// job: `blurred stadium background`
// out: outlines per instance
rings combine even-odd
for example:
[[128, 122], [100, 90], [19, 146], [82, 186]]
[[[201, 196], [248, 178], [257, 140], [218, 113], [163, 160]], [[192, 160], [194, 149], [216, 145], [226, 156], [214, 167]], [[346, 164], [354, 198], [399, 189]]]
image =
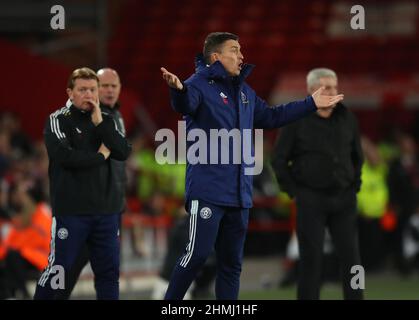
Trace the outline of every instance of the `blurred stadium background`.
[[[229, 31], [239, 35], [245, 60], [257, 65], [249, 81], [261, 97], [274, 104], [305, 97], [305, 75], [313, 67], [329, 67], [338, 73], [340, 90], [345, 96], [345, 103], [356, 115], [363, 135], [367, 164], [364, 189], [360, 195], [359, 219], [361, 248], [366, 268], [366, 299], [419, 299], [419, 283], [417, 258], [418, 232], [414, 230], [400, 248], [394, 241], [402, 220], [407, 230], [410, 221], [419, 211], [400, 214], [400, 208], [419, 199], [419, 161], [417, 157], [417, 145], [419, 137], [419, 1], [407, 0], [374, 0], [358, 2], [347, 0], [259, 0], [255, 1], [223, 0], [204, 1], [186, 0], [59, 1], [66, 11], [65, 30], [52, 30], [50, 26], [52, 1], [2, 0], [0, 4], [0, 151], [0, 202], [2, 231], [13, 213], [8, 205], [8, 186], [35, 180], [44, 191], [48, 190], [47, 158], [42, 140], [43, 127], [49, 113], [63, 105], [67, 99], [65, 91], [67, 78], [73, 69], [84, 66], [96, 69], [107, 66], [117, 69], [122, 79], [121, 109], [134, 150], [128, 164], [127, 211], [124, 215], [122, 237], [121, 298], [149, 298], [159, 278], [160, 270], [168, 249], [168, 234], [181, 210], [183, 198], [184, 166], [158, 166], [154, 159], [154, 133], [160, 128], [177, 129], [177, 121], [182, 118], [170, 108], [168, 90], [159, 69], [162, 65], [185, 80], [194, 70], [194, 56], [201, 51], [206, 34], [215, 31]], [[295, 299], [295, 287], [291, 273], [294, 263], [288, 243], [294, 227], [295, 209], [293, 202], [282, 193], [269, 167], [270, 152], [278, 131], [265, 132], [265, 170], [255, 181], [255, 207], [251, 212], [243, 269], [241, 299]], [[329, 299], [341, 299], [341, 293], [335, 275], [333, 251], [325, 257], [325, 285], [322, 297]], [[74, 293], [74, 298], [94, 298], [91, 270], [86, 267]], [[366, 30], [351, 30], [351, 7], [357, 4], [364, 5], [366, 16]], [[414, 160], [408, 167], [397, 167], [405, 157]], [[29, 288], [33, 290], [34, 278], [28, 280]]]

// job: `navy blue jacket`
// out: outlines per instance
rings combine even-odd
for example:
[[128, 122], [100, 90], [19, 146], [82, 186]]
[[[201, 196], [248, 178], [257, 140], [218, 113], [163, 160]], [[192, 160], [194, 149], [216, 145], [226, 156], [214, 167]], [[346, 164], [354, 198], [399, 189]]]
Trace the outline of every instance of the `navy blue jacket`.
[[[277, 128], [299, 119], [315, 111], [316, 106], [311, 95], [304, 100], [272, 107], [256, 95], [255, 91], [245, 82], [246, 77], [250, 74], [254, 66], [245, 64], [242, 69], [240, 75], [236, 77], [229, 76], [222, 64], [218, 61], [209, 66], [203, 61], [202, 56], [198, 56], [196, 62], [196, 73], [185, 81], [183, 90], [170, 89], [171, 97], [171, 103], [174, 109], [185, 116], [187, 134], [193, 129], [198, 128], [205, 131], [207, 139], [208, 164], [190, 164], [187, 158], [186, 187], [186, 201], [193, 199], [200, 199], [217, 205], [247, 208], [252, 207], [252, 188], [253, 176], [244, 174], [245, 167], [254, 167], [241, 161], [241, 164], [233, 164], [233, 149], [231, 141], [229, 146], [230, 158], [229, 164], [221, 164], [220, 157], [221, 145], [218, 149], [219, 164], [209, 164], [210, 152], [210, 129], [225, 129], [229, 131], [236, 128], [243, 134], [243, 130], [257, 128], [265, 129]], [[198, 140], [191, 142], [187, 142], [187, 150]], [[243, 161], [243, 150], [241, 157]]]

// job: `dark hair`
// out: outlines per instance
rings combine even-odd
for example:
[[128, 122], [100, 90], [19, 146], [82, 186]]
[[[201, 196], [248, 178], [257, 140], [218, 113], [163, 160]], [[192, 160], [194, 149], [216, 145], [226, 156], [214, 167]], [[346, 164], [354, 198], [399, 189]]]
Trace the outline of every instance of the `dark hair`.
[[219, 51], [224, 42], [228, 40], [234, 40], [238, 41], [239, 37], [236, 35], [231, 33], [225, 32], [213, 32], [208, 35], [205, 40], [203, 50], [203, 56], [206, 62], [206, 63], [210, 63], [210, 55], [215, 52]]

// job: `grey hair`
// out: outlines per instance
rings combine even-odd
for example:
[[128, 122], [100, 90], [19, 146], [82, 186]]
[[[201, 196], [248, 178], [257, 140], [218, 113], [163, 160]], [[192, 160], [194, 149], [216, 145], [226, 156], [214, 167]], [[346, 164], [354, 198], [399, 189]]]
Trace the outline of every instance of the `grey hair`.
[[306, 80], [307, 84], [307, 88], [311, 88], [317, 85], [318, 85], [319, 79], [323, 77], [332, 77], [336, 79], [337, 79], [337, 75], [336, 74], [333, 70], [326, 68], [315, 68], [310, 71], [307, 75]]

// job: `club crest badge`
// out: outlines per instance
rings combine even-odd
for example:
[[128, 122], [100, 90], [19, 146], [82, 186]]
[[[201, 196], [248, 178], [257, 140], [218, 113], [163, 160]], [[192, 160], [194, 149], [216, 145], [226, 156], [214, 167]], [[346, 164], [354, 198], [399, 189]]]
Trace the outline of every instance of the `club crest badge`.
[[212, 215], [212, 210], [210, 208], [206, 207], [205, 207], [200, 210], [200, 214], [201, 218], [205, 219], [209, 219]]
[[65, 228], [60, 228], [57, 233], [59, 239], [64, 240], [68, 238], [68, 230]]

